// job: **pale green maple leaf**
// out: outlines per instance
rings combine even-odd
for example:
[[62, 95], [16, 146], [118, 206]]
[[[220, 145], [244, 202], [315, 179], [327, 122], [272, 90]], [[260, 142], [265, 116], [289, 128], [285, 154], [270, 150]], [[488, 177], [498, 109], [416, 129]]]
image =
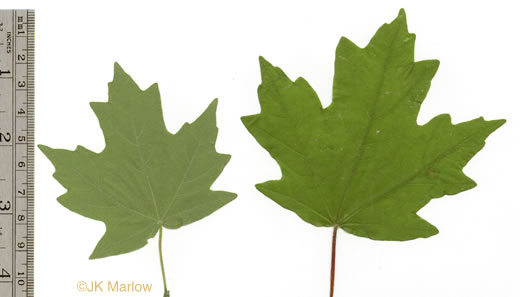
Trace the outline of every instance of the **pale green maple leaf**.
[[231, 156], [215, 152], [215, 143], [218, 131], [215, 117], [217, 100], [213, 101], [200, 117], [191, 124], [185, 123], [177, 133], [172, 134], [167, 131], [163, 119], [159, 91], [156, 83], [143, 92], [130, 77], [115, 63], [114, 79], [109, 85], [109, 102], [94, 102], [90, 105], [97, 116], [107, 145], [101, 153], [95, 153], [79, 145], [75, 150], [53, 149], [43, 145], [38, 146], [56, 168], [54, 176], [68, 191], [57, 199], [67, 209], [82, 215], [106, 223], [106, 232], [89, 258], [94, 259], [130, 252], [143, 247], [160, 229], [159, 246], [163, 228], [176, 229], [206, 217], [235, 198], [237, 194], [221, 191], [211, 191], [210, 187], [228, 162]]

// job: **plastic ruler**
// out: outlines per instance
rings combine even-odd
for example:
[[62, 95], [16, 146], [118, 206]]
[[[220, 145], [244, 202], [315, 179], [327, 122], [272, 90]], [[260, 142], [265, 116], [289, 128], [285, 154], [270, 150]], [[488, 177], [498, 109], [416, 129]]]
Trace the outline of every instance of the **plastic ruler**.
[[34, 231], [34, 118], [34, 10], [0, 10], [0, 297], [34, 297], [33, 289]]

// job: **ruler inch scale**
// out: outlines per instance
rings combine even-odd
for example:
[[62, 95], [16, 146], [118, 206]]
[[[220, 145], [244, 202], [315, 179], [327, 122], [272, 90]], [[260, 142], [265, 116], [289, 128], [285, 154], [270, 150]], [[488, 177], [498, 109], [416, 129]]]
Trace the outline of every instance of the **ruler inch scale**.
[[34, 297], [34, 148], [34, 10], [0, 10], [0, 297]]

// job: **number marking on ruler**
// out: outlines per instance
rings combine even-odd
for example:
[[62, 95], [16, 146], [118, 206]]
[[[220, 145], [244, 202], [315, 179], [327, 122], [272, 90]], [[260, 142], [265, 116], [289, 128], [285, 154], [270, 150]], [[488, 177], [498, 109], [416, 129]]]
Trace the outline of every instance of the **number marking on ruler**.
[[34, 170], [34, 10], [0, 10], [0, 297], [34, 297], [33, 281], [34, 240], [34, 190], [33, 186]]

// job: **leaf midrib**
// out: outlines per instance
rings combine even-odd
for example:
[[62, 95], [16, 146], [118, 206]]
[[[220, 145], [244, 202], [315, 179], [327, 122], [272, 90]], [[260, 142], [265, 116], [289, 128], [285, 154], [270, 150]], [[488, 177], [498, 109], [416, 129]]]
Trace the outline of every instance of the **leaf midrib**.
[[[390, 62], [391, 56], [392, 56], [391, 52], [392, 47], [401, 28], [399, 25], [389, 45], [386, 58], [382, 68], [381, 76], [378, 89], [377, 89], [372, 107], [372, 111], [369, 117], [369, 121], [365, 129], [365, 132], [358, 151], [358, 155], [353, 167], [342, 197], [337, 213], [336, 218], [334, 222], [335, 225], [340, 225], [339, 218], [340, 220], [341, 213], [345, 203], [348, 192], [350, 189], [355, 177], [358, 168], [364, 154], [364, 150], [365, 146], [368, 141], [369, 136], [371, 128], [374, 123], [376, 119], [375, 115], [376, 111], [376, 107], [380, 97], [381, 91], [383, 90], [385, 82], [385, 74], [387, 66]], [[344, 164], [344, 160], [348, 154], [343, 154], [343, 160], [342, 164]]]
[[[149, 170], [149, 168], [144, 160], [142, 150], [139, 141], [140, 136], [138, 135], [137, 134], [135, 121], [133, 119], [132, 123], [133, 131], [135, 139], [135, 146], [139, 156], [141, 162], [144, 169], [139, 171], [141, 171], [145, 175], [146, 181], [147, 182], [154, 208], [157, 215], [157, 220], [160, 219], [160, 215], [158, 210], [158, 206], [157, 206], [155, 194], [153, 190], [149, 175], [150, 174], [144, 170]], [[142, 135], [142, 131], [141, 134], [139, 135]]]

